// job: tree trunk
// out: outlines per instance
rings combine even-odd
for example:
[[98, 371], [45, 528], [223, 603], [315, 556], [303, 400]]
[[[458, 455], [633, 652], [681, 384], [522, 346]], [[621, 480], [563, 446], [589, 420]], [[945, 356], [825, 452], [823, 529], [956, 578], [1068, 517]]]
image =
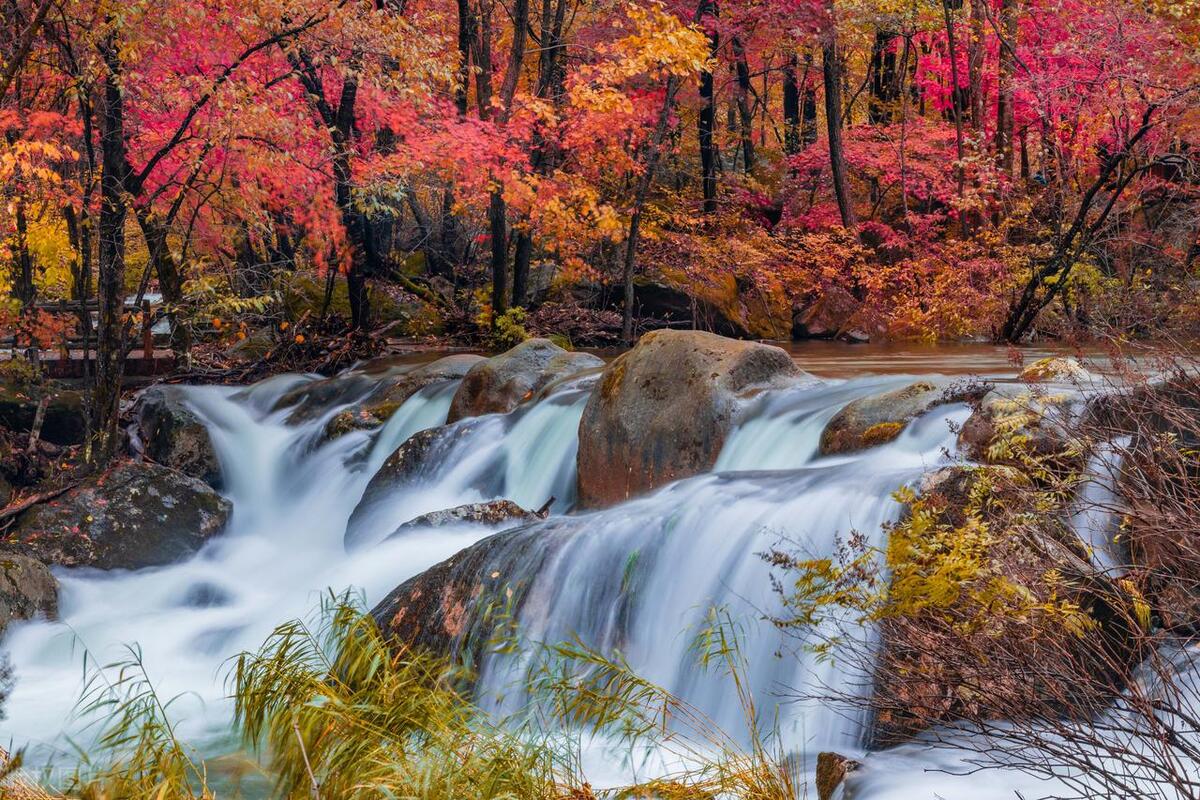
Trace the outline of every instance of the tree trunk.
[[[715, 213], [717, 206], [717, 151], [714, 138], [716, 110], [714, 90], [714, 78], [711, 70], [706, 70], [701, 73], [699, 90], [701, 101], [697, 124], [702, 177], [703, 213], [708, 214]], [[716, 18], [720, 12], [716, 0], [709, 0], [702, 6], [701, 21], [706, 16]], [[708, 33], [710, 44], [710, 57], [715, 58], [719, 47], [719, 35], [713, 26]]]
[[1014, 164], [1014, 100], [1013, 83], [1016, 67], [1015, 49], [1017, 45], [1017, 0], [1001, 0], [1000, 23], [1002, 38], [999, 50], [997, 120], [995, 146], [999, 168], [1007, 176], [1011, 176]]
[[[951, 0], [943, 0], [942, 5], [951, 72], [952, 85], [950, 94], [955, 133], [956, 154], [958, 163], [957, 170], [957, 196], [962, 200], [965, 190], [965, 177], [963, 165], [964, 153], [964, 140], [962, 116], [962, 107], [955, 32], [951, 11]], [[965, 215], [961, 218], [963, 235], [967, 233]]]
[[807, 148], [816, 142], [819, 136], [818, 125], [817, 95], [815, 81], [809, 77], [813, 72], [813, 59], [812, 52], [808, 51], [805, 55], [805, 67], [801, 90], [801, 138], [802, 148]]
[[28, 246], [28, 236], [26, 207], [23, 195], [18, 194], [15, 204], [16, 245], [14, 279], [12, 287], [14, 296], [21, 304], [24, 312], [30, 311], [36, 296], [36, 290], [33, 278], [33, 266], [32, 259]]
[[369, 326], [370, 308], [367, 281], [369, 266], [367, 221], [362, 213], [354, 207], [352, 158], [358, 85], [357, 76], [351, 71], [345, 76], [336, 112], [336, 120], [333, 136], [336, 150], [332, 163], [334, 182], [335, 200], [346, 232], [351, 258], [346, 274], [348, 297], [351, 315], [351, 327], [355, 330], [364, 330]]
[[787, 155], [795, 155], [801, 151], [800, 89], [797, 77], [798, 58], [792, 53], [784, 71], [783, 95], [784, 137], [784, 150]]
[[872, 124], [890, 124], [893, 117], [893, 109], [896, 99], [897, 71], [897, 59], [891, 44], [895, 37], [894, 33], [880, 30], [876, 32], [872, 48], [870, 84], [871, 94], [868, 109], [868, 121]]
[[838, 50], [836, 24], [833, 17], [833, 0], [828, 0], [827, 7], [830, 16], [829, 27], [822, 48], [823, 73], [829, 154], [835, 198], [838, 206], [843, 227], [852, 231], [856, 229], [857, 223], [848, 188], [841, 134], [842, 125], [841, 68]]
[[[550, 98], [556, 109], [560, 107], [563, 99], [565, 77], [562, 60], [566, 48], [563, 38], [567, 0], [543, 0], [540, 25], [540, 50], [536, 96], [542, 99]], [[532, 234], [527, 230], [522, 230], [517, 233], [513, 269], [513, 305], [524, 306], [530, 301], [528, 283], [533, 247]], [[535, 174], [545, 175], [553, 168], [557, 159], [539, 134], [535, 134], [534, 148], [530, 158]]]
[[170, 250], [168, 239], [168, 229], [148, 209], [136, 209], [137, 219], [147, 246], [150, 260], [158, 277], [159, 285], [171, 322], [171, 346], [178, 364], [186, 363], [189, 356], [191, 344], [191, 331], [176, 312], [182, 304], [184, 279], [182, 266]]
[[985, 55], [984, 24], [988, 13], [985, 4], [988, 0], [970, 0], [970, 36], [968, 44], [968, 72], [970, 121], [972, 130], [978, 132], [984, 127], [984, 113], [983, 70]]
[[735, 72], [737, 87], [736, 103], [738, 114], [740, 139], [745, 173], [752, 173], [755, 165], [755, 153], [753, 139], [753, 118], [749, 104], [749, 97], [752, 91], [750, 75], [745, 49], [737, 36], [731, 39], [731, 47], [735, 60]]
[[101, 179], [101, 202], [99, 218], [98, 285], [99, 316], [96, 373], [93, 402], [93, 439], [88, 445], [86, 458], [101, 467], [110, 461], [117, 451], [120, 394], [123, 375], [125, 327], [122, 318], [125, 289], [125, 183], [127, 176], [121, 65], [115, 39], [111, 36], [100, 47], [107, 68], [104, 78], [104, 100], [100, 134], [102, 174]]
[[636, 265], [636, 253], [640, 237], [640, 228], [643, 209], [655, 176], [666, 136], [670, 119], [670, 112], [679, 83], [677, 76], [671, 76], [668, 80], [666, 95], [649, 146], [645, 168], [638, 181], [626, 244], [623, 265], [624, 296], [622, 334], [623, 342], [630, 347], [633, 343], [633, 329], [634, 277]]

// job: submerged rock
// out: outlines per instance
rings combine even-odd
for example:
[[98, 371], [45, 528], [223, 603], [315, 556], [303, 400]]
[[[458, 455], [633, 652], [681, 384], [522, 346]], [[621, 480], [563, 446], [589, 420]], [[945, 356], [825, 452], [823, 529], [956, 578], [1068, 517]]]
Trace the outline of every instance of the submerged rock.
[[93, 566], [105, 569], [133, 569], [170, 563], [193, 553], [207, 540], [223, 531], [232, 509], [230, 503], [197, 478], [153, 463], [122, 462], [58, 497], [22, 513], [8, 537], [8, 545], [49, 564], [65, 566]]
[[57, 619], [57, 582], [46, 566], [32, 557], [14, 552], [0, 551], [0, 635], [12, 621], [40, 618]]
[[174, 386], [153, 386], [140, 394], [136, 411], [136, 424], [131, 432], [141, 444], [142, 452], [154, 462], [199, 479], [215, 488], [221, 488], [221, 467], [206, 426], [187, 404], [182, 389]]
[[511, 522], [515, 524], [546, 518], [546, 511], [530, 511], [507, 499], [501, 499], [492, 501], [466, 504], [421, 515], [399, 526], [390, 538], [421, 528], [434, 528], [463, 523], [494, 525]]
[[739, 401], [763, 389], [784, 387], [797, 381], [804, 375], [783, 349], [757, 343], [734, 340], [703, 332], [660, 330], [643, 336], [637, 346], [608, 365], [585, 407], [579, 430], [578, 477], [580, 503], [591, 508], [618, 502], [676, 480], [711, 469], [732, 427]]
[[378, 383], [378, 378], [355, 372], [347, 372], [331, 377], [305, 381], [281, 395], [274, 405], [273, 411], [290, 410], [286, 419], [289, 425], [298, 425], [317, 420], [334, 406], [366, 397]]
[[368, 482], [362, 497], [356, 505], [348, 520], [345, 542], [349, 545], [356, 540], [365, 520], [369, 517], [376, 505], [399, 487], [415, 481], [425, 464], [434, 460], [434, 454], [447, 452], [469, 431], [464, 424], [425, 429], [414, 434], [397, 448], [384, 462]]
[[528, 339], [506, 352], [475, 364], [467, 371], [452, 401], [446, 422], [454, 422], [463, 418], [493, 413], [508, 413], [555, 381], [589, 370], [604, 367], [603, 360], [591, 354], [567, 351], [547, 339]]
[[[476, 365], [486, 360], [481, 356], [470, 354], [455, 354], [410, 369], [381, 376], [377, 387], [366, 399], [334, 415], [327, 425], [325, 433], [327, 439], [332, 439], [354, 430], [369, 430], [382, 426], [398, 408], [419, 391], [431, 385], [461, 379]], [[367, 375], [374, 374], [369, 363], [362, 371]]]

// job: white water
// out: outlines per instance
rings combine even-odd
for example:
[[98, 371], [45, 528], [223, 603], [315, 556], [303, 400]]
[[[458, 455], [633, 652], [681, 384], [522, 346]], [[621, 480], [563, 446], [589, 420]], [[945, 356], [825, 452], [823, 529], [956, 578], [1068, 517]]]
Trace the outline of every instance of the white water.
[[[511, 576], [531, 587], [519, 614], [523, 634], [535, 641], [556, 642], [577, 635], [601, 649], [619, 648], [637, 672], [695, 704], [736, 739], [745, 739], [744, 714], [726, 678], [700, 672], [690, 642], [713, 605], [724, 607], [744, 625], [746, 658], [761, 718], [777, 727], [788, 750], [811, 755], [825, 749], [859, 753], [866, 720], [812, 697], [863, 691], [868, 679], [818, 659], [760, 619], [779, 609], [760, 553], [779, 543], [814, 556], [828, 556], [854, 530], [879, 544], [882, 525], [899, 512], [891, 492], [946, 461], [954, 443], [952, 426], [967, 418], [966, 406], [944, 406], [913, 422], [895, 442], [854, 455], [820, 459], [816, 449], [823, 426], [848, 400], [903, 385], [903, 378], [867, 379], [811, 385], [765, 395], [750, 404], [721, 454], [714, 473], [672, 484], [649, 496], [591, 514], [565, 516], [574, 503], [576, 431], [591, 384], [574, 382], [510, 414], [459, 421], [410, 483], [394, 488], [347, 532], [347, 522], [373, 473], [408, 435], [443, 422], [456, 383], [437, 384], [413, 395], [378, 432], [355, 431], [328, 443], [322, 433], [330, 417], [367, 394], [360, 381], [304, 423], [288, 424], [290, 409], [272, 410], [285, 393], [311, 377], [286, 376], [245, 389], [190, 388], [188, 400], [209, 426], [235, 512], [227, 532], [184, 563], [135, 573], [60, 570], [62, 622], [15, 625], [4, 640], [19, 678], [0, 739], [31, 745], [35, 761], [65, 750], [64, 732], [79, 734], [83, 722], [71, 719], [80, 686], [82, 647], [101, 663], [123, 656], [125, 644], [138, 643], [151, 678], [164, 696], [192, 693], [177, 709], [184, 735], [200, 742], [223, 737], [230, 711], [221, 679], [227, 658], [258, 645], [277, 623], [309, 613], [324, 590], [354, 587], [372, 604], [401, 582], [492, 532], [469, 526], [422, 531], [383, 541], [397, 525], [425, 512], [502, 496], [533, 509], [555, 497], [553, 518], [522, 533], [554, 544], [541, 568]], [[932, 798], [950, 783], [917, 780], [922, 770], [954, 755], [915, 746], [871, 757], [857, 781], [860, 797]], [[526, 702], [517, 686], [528, 661], [496, 655], [484, 664], [481, 698], [500, 710], [510, 711]], [[993, 773], [985, 781], [996, 797], [1009, 796], [1023, 781]]]

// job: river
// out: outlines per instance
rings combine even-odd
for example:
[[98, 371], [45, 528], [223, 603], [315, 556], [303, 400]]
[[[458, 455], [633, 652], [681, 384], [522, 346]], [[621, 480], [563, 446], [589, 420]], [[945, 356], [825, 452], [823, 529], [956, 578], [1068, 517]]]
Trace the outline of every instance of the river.
[[[0, 738], [29, 748], [31, 761], [72, 763], [67, 734], [87, 740], [86, 720], [74, 718], [84, 665], [119, 660], [135, 645], [160, 695], [181, 697], [173, 709], [182, 736], [204, 748], [223, 748], [231, 709], [224, 680], [230, 656], [257, 646], [277, 623], [309, 614], [325, 591], [353, 589], [372, 605], [398, 584], [492, 532], [472, 526], [417, 530], [389, 540], [385, 534], [417, 514], [502, 496], [534, 509], [557, 497], [551, 517], [522, 534], [555, 542], [553, 552], [526, 573], [516, 564], [513, 577], [531, 586], [518, 622], [531, 640], [553, 642], [576, 635], [600, 649], [618, 647], [635, 670], [694, 704], [735, 738], [746, 736], [743, 710], [724, 678], [699, 671], [688, 643], [714, 605], [724, 607], [745, 626], [749, 681], [763, 718], [776, 723], [785, 750], [802, 758], [827, 749], [862, 757], [868, 731], [863, 714], [812, 699], [815, 694], [863, 692], [870, 680], [810, 651], [762, 620], [780, 607], [761, 553], [779, 542], [825, 557], [854, 530], [880, 544], [882, 526], [900, 511], [891, 493], [955, 457], [955, 429], [970, 413], [965, 405], [943, 405], [912, 422], [897, 440], [850, 456], [820, 457], [816, 448], [823, 426], [847, 401], [909, 383], [915, 375], [1013, 377], [1011, 350], [983, 345], [939, 348], [856, 346], [812, 343], [789, 348], [796, 362], [817, 379], [749, 401], [712, 471], [613, 507], [584, 514], [573, 512], [577, 432], [589, 386], [575, 383], [508, 414], [462, 420], [462, 435], [349, 531], [346, 525], [370, 478], [391, 451], [413, 433], [444, 422], [456, 383], [436, 384], [412, 396], [379, 431], [355, 431], [328, 442], [322, 434], [328, 419], [363, 396], [361, 384], [339, 396], [302, 424], [288, 423], [289, 409], [274, 408], [285, 393], [315, 376], [279, 376], [249, 387], [191, 386], [187, 401], [209, 428], [234, 512], [228, 531], [182, 564], [137, 571], [59, 570], [61, 622], [16, 624], [1, 645], [12, 655], [17, 678]], [[1003, 770], [963, 776], [966, 754], [915, 744], [866, 758], [856, 798], [1010, 797], [1047, 795], [1052, 790], [1029, 777]], [[528, 702], [519, 689], [528, 653], [491, 656], [482, 671], [480, 700], [501, 712]], [[587, 760], [598, 784], [619, 780], [631, 767], [598, 749]], [[387, 370], [431, 359], [431, 353], [393, 360]], [[1050, 351], [1025, 351], [1028, 360]]]

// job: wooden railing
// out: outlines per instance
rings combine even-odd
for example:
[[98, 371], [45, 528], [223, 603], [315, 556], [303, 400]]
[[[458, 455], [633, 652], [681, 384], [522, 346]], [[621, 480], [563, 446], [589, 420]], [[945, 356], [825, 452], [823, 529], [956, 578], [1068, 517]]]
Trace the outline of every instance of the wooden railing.
[[[140, 346], [142, 358], [153, 358], [155, 346], [154, 326], [165, 317], [165, 311], [161, 303], [154, 303], [144, 298], [140, 304]], [[72, 332], [65, 335], [52, 347], [40, 347], [35, 357], [56, 352], [67, 358], [71, 351], [92, 350], [95, 346], [96, 338], [93, 332], [85, 337], [77, 325], [72, 326]], [[76, 302], [69, 303], [65, 301], [35, 303], [34, 307], [41, 311], [59, 314], [65, 316], [78, 315], [82, 312], [88, 314], [90, 325], [95, 326], [93, 316], [99, 312], [99, 301], [91, 300], [83, 304]], [[33, 347], [33, 342], [21, 341], [16, 334], [0, 338], [0, 348], [29, 352]], [[127, 301], [124, 305], [126, 312], [137, 312], [139, 307], [135, 302]]]

